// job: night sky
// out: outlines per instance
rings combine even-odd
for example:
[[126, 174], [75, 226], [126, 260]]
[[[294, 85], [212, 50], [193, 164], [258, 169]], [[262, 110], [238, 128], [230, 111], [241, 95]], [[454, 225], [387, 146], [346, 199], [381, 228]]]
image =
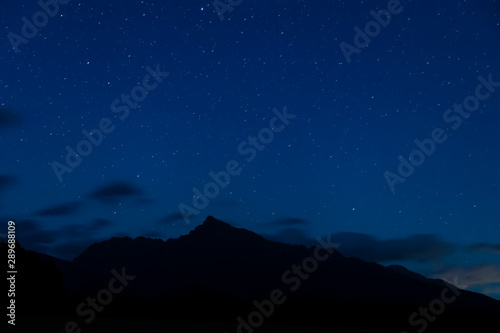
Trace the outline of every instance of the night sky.
[[17, 238], [24, 247], [71, 260], [92, 243], [116, 236], [169, 238], [187, 234], [209, 215], [274, 239], [313, 246], [316, 237], [329, 235], [340, 244], [339, 252], [386, 264], [400, 264], [429, 277], [444, 278], [462, 287], [500, 298], [500, 130], [500, 1], [471, 1], [261, 1], [249, 0], [215, 1], [74, 1], [46, 2], [47, 15], [36, 1], [8, 1], [0, 3], [0, 216], [6, 233], [8, 219], [17, 222]]

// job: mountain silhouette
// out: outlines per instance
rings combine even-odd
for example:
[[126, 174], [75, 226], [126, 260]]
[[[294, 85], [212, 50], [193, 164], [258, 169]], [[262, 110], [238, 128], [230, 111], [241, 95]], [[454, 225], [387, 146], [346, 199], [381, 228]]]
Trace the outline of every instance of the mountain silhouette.
[[[428, 279], [401, 266], [384, 266], [354, 258], [347, 258], [334, 248], [325, 246], [328, 242], [327, 238], [320, 240], [317, 248], [293, 245], [267, 240], [261, 236], [245, 229], [235, 227], [209, 216], [202, 225], [198, 226], [187, 235], [165, 241], [140, 237], [133, 239], [127, 237], [111, 239], [93, 244], [71, 262], [59, 262], [55, 265], [64, 275], [64, 286], [76, 300], [96, 293], [109, 283], [113, 271], [122, 272], [134, 277], [120, 295], [121, 300], [105, 311], [108, 316], [131, 316], [196, 321], [224, 322], [237, 324], [236, 317], [244, 318], [256, 308], [255, 303], [268, 301], [273, 291], [280, 290], [284, 304], [276, 304], [276, 311], [265, 322], [278, 324], [368, 327], [409, 329], [409, 315], [423, 307], [427, 307], [448, 292], [448, 298], [455, 289], [441, 280]], [[456, 289], [457, 295], [451, 304], [446, 304], [446, 311], [431, 325], [442, 330], [471, 327], [479, 323], [494, 322], [500, 312], [500, 302], [481, 294]]]

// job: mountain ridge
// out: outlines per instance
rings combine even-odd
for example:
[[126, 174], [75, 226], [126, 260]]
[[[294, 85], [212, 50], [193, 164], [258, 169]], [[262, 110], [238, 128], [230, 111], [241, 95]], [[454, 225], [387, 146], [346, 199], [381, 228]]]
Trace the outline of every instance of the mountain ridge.
[[[269, 240], [247, 229], [234, 227], [209, 215], [204, 223], [198, 226], [189, 233], [178, 238], [165, 240], [140, 237], [133, 239], [128, 237], [118, 238], [114, 237], [107, 241], [93, 244], [72, 262], [78, 266], [89, 267], [104, 263], [105, 269], [110, 269], [109, 262], [147, 269], [143, 261], [148, 257], [162, 258], [166, 261], [179, 264], [177, 251], [182, 251], [193, 263], [200, 260], [196, 258], [204, 255], [199, 249], [210, 250], [211, 258], [205, 257], [206, 261], [228, 262], [238, 260], [231, 252], [239, 254], [241, 261], [244, 257], [246, 262], [259, 264], [259, 260], [248, 259], [254, 255], [259, 257], [263, 265], [265, 262], [264, 257], [276, 258], [292, 253], [286, 262], [293, 264], [292, 256], [298, 262], [315, 247], [310, 248], [300, 245], [293, 245]], [[338, 251], [334, 249], [334, 260], [341, 260], [343, 264], [354, 267], [363, 267], [367, 270], [382, 270], [385, 274], [401, 276], [412, 280], [436, 285], [436, 280], [426, 278], [401, 266], [395, 265], [387, 267], [374, 263], [370, 263], [356, 258], [346, 258]], [[220, 249], [229, 248], [228, 254]], [[245, 256], [248, 251], [252, 251], [253, 255]], [[241, 267], [234, 262], [231, 263], [235, 266]], [[102, 271], [106, 270], [102, 267]]]
[[[172, 318], [182, 317], [189, 313], [198, 320], [233, 320], [238, 313], [245, 313], [254, 300], [265, 300], [273, 290], [281, 289], [289, 300], [283, 308], [283, 317], [277, 316], [275, 320], [292, 320], [328, 324], [326, 308], [342, 313], [345, 321], [359, 311], [379, 325], [390, 325], [382, 313], [387, 312], [398, 313], [398, 320], [402, 322], [414, 311], [440, 297], [449, 286], [444, 281], [428, 279], [401, 266], [394, 265], [389, 267], [355, 258], [345, 257], [335, 249], [325, 246], [328, 242], [323, 240], [315, 247], [308, 247], [267, 240], [254, 232], [241, 228], [236, 228], [225, 222], [209, 217], [205, 222], [194, 229], [188, 234], [175, 239], [162, 240], [139, 237], [132, 239], [128, 237], [114, 238], [91, 245], [68, 265], [63, 273], [66, 287], [74, 295], [86, 295], [95, 293], [108, 283], [113, 271], [124, 271], [135, 278], [123, 292], [124, 304], [119, 310], [125, 313], [164, 313], [159, 310], [167, 308]], [[460, 290], [460, 296], [446, 307], [456, 321], [464, 316], [459, 313], [472, 312], [481, 320], [489, 320], [490, 313], [500, 313], [500, 302], [482, 294]]]

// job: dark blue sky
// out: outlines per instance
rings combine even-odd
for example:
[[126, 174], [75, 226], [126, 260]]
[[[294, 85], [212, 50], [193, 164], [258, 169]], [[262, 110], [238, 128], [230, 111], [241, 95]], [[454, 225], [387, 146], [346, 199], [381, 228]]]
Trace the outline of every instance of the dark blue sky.
[[[117, 3], [107, 0], [78, 2], [65, 0], [56, 7], [48, 0], [45, 13], [35, 1], [5, 1], [0, 4], [1, 47], [0, 52], [0, 218], [18, 223], [18, 238], [25, 247], [71, 259], [93, 242], [116, 236], [179, 237], [203, 222], [208, 215], [280, 240], [310, 244], [315, 237], [335, 234], [344, 253], [388, 264], [400, 263], [428, 276], [441, 277], [500, 298], [500, 209], [498, 204], [500, 181], [500, 135], [498, 129], [500, 106], [500, 3], [496, 1], [320, 1], [231, 1], [238, 6], [224, 7], [218, 2], [219, 16], [212, 2], [140, 1]], [[207, 201], [195, 195], [208, 186]], [[68, 150], [79, 153], [66, 161]], [[209, 173], [219, 174], [218, 186]]]

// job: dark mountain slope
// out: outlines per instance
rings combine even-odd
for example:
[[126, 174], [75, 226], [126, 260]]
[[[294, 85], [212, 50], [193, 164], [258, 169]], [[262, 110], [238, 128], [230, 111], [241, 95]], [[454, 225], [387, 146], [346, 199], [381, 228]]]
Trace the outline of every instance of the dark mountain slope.
[[[298, 246], [269, 241], [251, 231], [233, 227], [210, 216], [205, 222], [185, 236], [165, 241], [145, 238], [115, 238], [92, 245], [69, 265], [58, 263], [63, 268], [66, 284], [76, 299], [83, 299], [106, 287], [111, 278], [113, 269], [135, 277], [120, 295], [120, 299], [105, 311], [107, 316], [134, 316], [155, 318], [235, 322], [237, 316], [245, 317], [255, 309], [254, 300], [263, 301], [269, 299], [271, 291], [279, 289], [287, 299], [267, 321], [277, 323], [290, 323], [311, 325], [408, 328], [408, 316], [442, 298], [443, 294], [452, 297], [454, 288], [439, 280], [427, 279], [400, 266], [386, 267], [354, 258], [346, 258], [334, 249]], [[457, 295], [432, 327], [443, 329], [474, 327], [475, 323], [494, 322], [500, 312], [500, 302], [481, 294], [455, 289]]]

